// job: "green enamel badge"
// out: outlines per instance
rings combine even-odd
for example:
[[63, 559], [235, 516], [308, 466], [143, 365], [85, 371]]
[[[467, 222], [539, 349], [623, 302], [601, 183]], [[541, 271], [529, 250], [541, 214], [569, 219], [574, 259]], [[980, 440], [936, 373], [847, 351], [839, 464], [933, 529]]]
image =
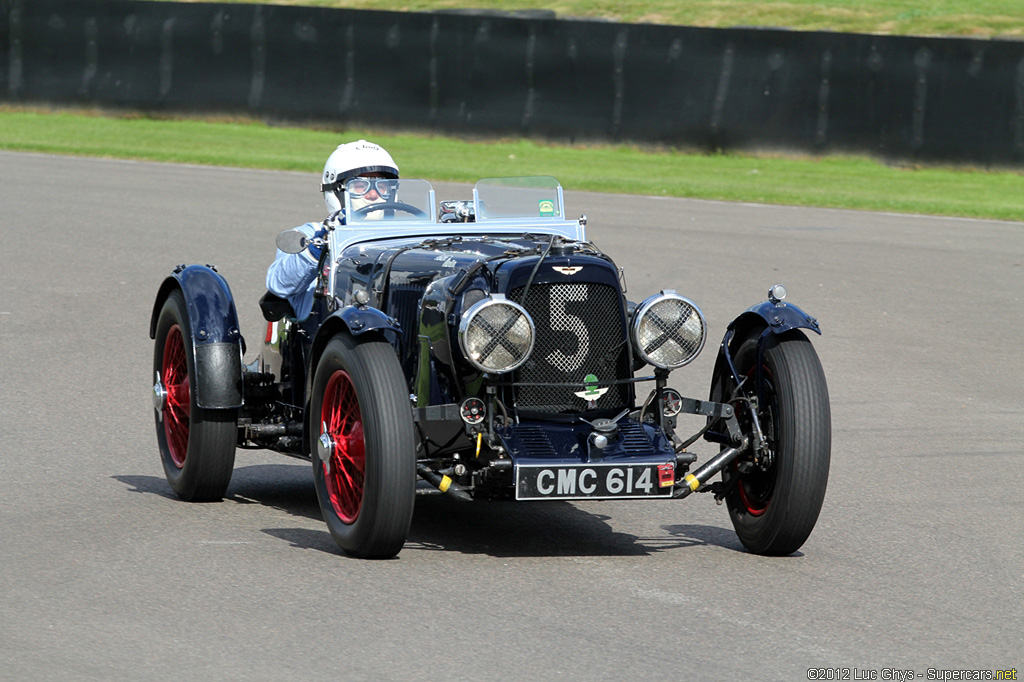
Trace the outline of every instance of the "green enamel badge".
[[608, 387], [598, 388], [598, 378], [593, 374], [589, 374], [584, 377], [584, 384], [586, 390], [573, 393], [578, 397], [592, 402], [595, 401], [605, 394], [609, 389]]

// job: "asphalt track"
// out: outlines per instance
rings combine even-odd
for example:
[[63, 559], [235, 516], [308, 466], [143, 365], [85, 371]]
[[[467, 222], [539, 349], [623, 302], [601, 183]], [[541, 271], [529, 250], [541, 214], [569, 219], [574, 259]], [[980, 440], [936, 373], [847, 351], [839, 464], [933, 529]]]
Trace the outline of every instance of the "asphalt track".
[[[808, 668], [842, 668], [887, 679], [888, 669], [927, 671], [1024, 669], [1024, 433], [1024, 321], [1024, 224], [566, 192], [570, 212], [589, 214], [588, 235], [623, 266], [633, 301], [664, 287], [677, 289], [703, 306], [712, 332], [708, 350], [672, 383], [687, 395], [706, 396], [716, 342], [731, 319], [782, 281], [794, 302], [819, 318], [825, 335], [813, 338], [829, 379], [835, 444], [828, 492], [817, 528], [797, 556], [765, 559], [742, 551], [723, 507], [704, 494], [677, 503], [635, 502], [464, 504], [435, 497], [419, 499], [409, 541], [397, 561], [366, 562], [339, 555], [320, 518], [308, 464], [263, 452], [239, 452], [228, 499], [217, 504], [186, 504], [172, 497], [158, 462], [150, 397], [152, 341], [147, 337], [153, 297], [161, 281], [178, 262], [214, 263], [231, 284], [252, 349], [263, 331], [257, 303], [277, 232], [322, 215], [316, 176], [0, 152], [0, 680], [548, 680], [808, 680]], [[469, 198], [469, 187], [438, 184], [439, 198]]]

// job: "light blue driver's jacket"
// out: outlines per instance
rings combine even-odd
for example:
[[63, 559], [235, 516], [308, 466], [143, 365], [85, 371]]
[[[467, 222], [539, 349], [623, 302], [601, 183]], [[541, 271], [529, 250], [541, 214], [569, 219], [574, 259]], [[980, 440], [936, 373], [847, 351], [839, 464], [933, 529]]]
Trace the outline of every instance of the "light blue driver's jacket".
[[[266, 280], [267, 289], [272, 293], [287, 300], [291, 304], [298, 320], [303, 320], [310, 314], [313, 304], [317, 273], [316, 268], [320, 253], [313, 254], [308, 247], [298, 254], [291, 254], [278, 250], [274, 261], [268, 269]], [[311, 238], [316, 233], [323, 228], [323, 223], [310, 222], [293, 229]]]

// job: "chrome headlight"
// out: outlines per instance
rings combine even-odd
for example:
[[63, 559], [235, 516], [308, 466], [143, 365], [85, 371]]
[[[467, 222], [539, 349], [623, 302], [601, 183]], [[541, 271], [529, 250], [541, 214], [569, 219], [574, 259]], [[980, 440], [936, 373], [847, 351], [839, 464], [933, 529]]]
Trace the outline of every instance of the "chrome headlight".
[[535, 326], [527, 311], [520, 305], [508, 300], [501, 294], [493, 294], [488, 298], [478, 301], [463, 313], [459, 328], [459, 344], [466, 358], [481, 371], [489, 373], [506, 373], [519, 367], [529, 356], [533, 348], [535, 339]]
[[674, 369], [684, 366], [697, 357], [706, 342], [706, 324], [703, 315], [694, 303], [670, 290], [665, 290], [660, 294], [648, 298], [638, 306], [632, 322], [632, 334], [634, 347], [642, 360], [661, 369]]

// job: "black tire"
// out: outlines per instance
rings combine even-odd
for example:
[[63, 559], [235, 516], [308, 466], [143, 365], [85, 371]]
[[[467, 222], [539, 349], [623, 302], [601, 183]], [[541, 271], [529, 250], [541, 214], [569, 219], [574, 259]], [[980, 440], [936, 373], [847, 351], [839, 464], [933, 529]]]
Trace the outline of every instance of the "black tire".
[[[742, 544], [752, 553], [777, 556], [791, 554], [802, 546], [816, 524], [825, 497], [830, 461], [831, 439], [830, 404], [825, 376], [814, 348], [801, 330], [792, 330], [780, 335], [771, 334], [765, 341], [762, 364], [763, 398], [758, 410], [760, 424], [773, 454], [771, 463], [765, 467], [754, 462], [749, 450], [722, 472], [731, 520]], [[740, 344], [734, 355], [734, 364], [739, 375], [749, 377], [744, 387], [754, 392], [757, 379], [757, 341], [760, 335], [755, 333]], [[712, 400], [723, 401], [732, 397], [735, 382], [719, 376], [712, 389]], [[736, 403], [737, 415], [744, 432], [754, 441], [749, 412], [743, 403]]]
[[154, 409], [157, 437], [163, 468], [170, 486], [181, 499], [193, 502], [220, 501], [224, 496], [232, 475], [237, 431], [237, 409], [211, 410], [198, 407], [196, 399], [197, 382], [191, 331], [184, 298], [180, 290], [174, 290], [167, 298], [158, 317], [154, 354], [154, 378], [166, 393], [160, 405]]
[[[414, 428], [408, 390], [399, 362], [391, 345], [373, 334], [357, 340], [342, 332], [330, 340], [318, 362], [313, 381], [310, 411], [310, 432], [315, 486], [321, 511], [332, 537], [345, 553], [359, 558], [391, 558], [398, 554], [406, 540], [414, 509], [416, 481]], [[321, 442], [325, 422], [330, 439], [330, 448]], [[327, 456], [331, 467], [322, 459]]]

